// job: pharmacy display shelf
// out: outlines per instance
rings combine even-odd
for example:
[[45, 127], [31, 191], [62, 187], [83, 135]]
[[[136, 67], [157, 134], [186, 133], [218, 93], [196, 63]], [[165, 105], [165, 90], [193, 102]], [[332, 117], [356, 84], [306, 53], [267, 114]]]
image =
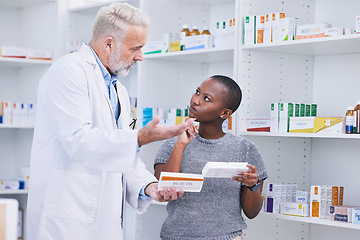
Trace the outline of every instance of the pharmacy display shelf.
[[305, 223], [317, 224], [322, 225], [337, 227], [352, 229], [360, 230], [360, 224], [346, 223], [348, 222], [333, 221], [325, 219], [318, 219], [307, 217], [301, 217], [285, 215], [270, 213], [264, 212], [259, 213], [263, 216], [275, 218], [284, 220], [295, 221]]
[[28, 190], [0, 190], [0, 195], [4, 195], [17, 194], [28, 194]]
[[233, 61], [234, 55], [234, 48], [215, 48], [201, 49], [182, 51], [165, 53], [161, 53], [144, 55], [144, 60], [152, 59], [159, 60], [183, 61], [190, 62], [204, 62], [208, 63], [215, 62]]
[[37, 4], [39, 4], [49, 2], [56, 2], [56, 0], [0, 0], [0, 7], [5, 7], [18, 8], [32, 5]]
[[309, 39], [297, 40], [275, 43], [267, 43], [251, 45], [244, 45], [241, 47], [243, 50], [247, 50], [269, 52], [290, 54], [305, 55], [313, 56], [328, 55], [345, 54], [360, 53], [360, 34], [353, 34], [351, 35], [340, 36], [334, 37], [329, 37]]
[[[96, 15], [97, 11], [103, 6], [105, 6], [115, 2], [119, 2], [119, 0], [118, 1], [114, 0], [105, 0], [101, 2], [100, 1], [98, 2], [95, 1], [81, 4], [77, 5], [69, 5], [69, 11], [74, 13], [78, 13], [87, 14]], [[129, 2], [132, 0], [123, 0], [120, 2]], [[72, 3], [71, 1], [70, 4]], [[74, 3], [76, 3], [75, 1]]]
[[289, 133], [269, 132], [247, 132], [243, 131], [239, 133], [242, 136], [252, 136], [271, 137], [292, 137], [311, 138], [321, 138], [340, 139], [360, 139], [360, 134], [337, 134], [325, 133], [319, 134], [321, 133]]
[[36, 60], [32, 59], [14, 58], [0, 57], [0, 67], [19, 67], [33, 65], [50, 65], [54, 62], [51, 60]]
[[0, 124], [0, 130], [1, 128], [14, 129], [34, 129], [34, 126], [32, 125], [14, 125]]

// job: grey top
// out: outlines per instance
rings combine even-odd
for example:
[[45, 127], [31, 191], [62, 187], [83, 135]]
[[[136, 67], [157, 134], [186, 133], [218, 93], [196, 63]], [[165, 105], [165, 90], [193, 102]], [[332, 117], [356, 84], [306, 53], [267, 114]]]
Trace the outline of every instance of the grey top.
[[[168, 216], [163, 224], [160, 235], [163, 240], [230, 240], [242, 233], [242, 230], [246, 228], [241, 212], [242, 207], [240, 202], [241, 192], [241, 183], [231, 179], [219, 178], [205, 178], [202, 189], [200, 193], [185, 192], [183, 197], [177, 200], [169, 202], [167, 205]], [[201, 174], [203, 168], [207, 162], [247, 162], [256, 166], [259, 179], [264, 179], [268, 177], [262, 157], [255, 144], [244, 138], [235, 136], [230, 133], [226, 133], [222, 138], [216, 139], [204, 139], [198, 133], [192, 142], [188, 144], [183, 155], [180, 172], [187, 173]], [[174, 146], [177, 141], [177, 137], [165, 141], [160, 147], [156, 157], [153, 164], [166, 163], [172, 152]]]

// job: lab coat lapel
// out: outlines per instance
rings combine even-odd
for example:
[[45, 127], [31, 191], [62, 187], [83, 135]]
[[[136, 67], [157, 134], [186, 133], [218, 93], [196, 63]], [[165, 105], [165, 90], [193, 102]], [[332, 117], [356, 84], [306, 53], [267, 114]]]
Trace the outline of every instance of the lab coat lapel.
[[115, 118], [112, 110], [108, 91], [104, 83], [104, 79], [101, 72], [100, 68], [90, 48], [85, 44], [83, 44], [80, 49], [79, 51], [84, 57], [88, 63], [92, 66], [97, 80], [96, 83], [98, 87], [107, 101], [108, 109], [111, 113], [112, 114], [113, 124], [114, 128], [117, 128]]

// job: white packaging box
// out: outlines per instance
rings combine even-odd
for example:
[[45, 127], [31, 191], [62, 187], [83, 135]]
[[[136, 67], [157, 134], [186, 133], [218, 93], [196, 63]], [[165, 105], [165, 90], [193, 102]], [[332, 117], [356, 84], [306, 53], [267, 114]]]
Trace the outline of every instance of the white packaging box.
[[352, 209], [352, 223], [356, 224], [360, 224], [360, 207], [356, 207]]
[[336, 27], [331, 27], [333, 28], [329, 28], [325, 29], [325, 37], [329, 37], [340, 36], [344, 35], [344, 28]]
[[28, 117], [28, 105], [25, 103], [21, 103], [20, 106], [20, 124], [23, 125], [29, 125], [28, 122], [29, 122]]
[[6, 125], [12, 124], [12, 103], [10, 102], [3, 102], [3, 124]]
[[360, 32], [360, 15], [359, 15], [357, 16], [356, 17], [356, 24], [355, 22], [356, 28], [355, 27], [356, 34], [359, 34]]
[[238, 171], [242, 172], [246, 172], [248, 169], [247, 164], [249, 163], [245, 162], [207, 162], [203, 169], [202, 170], [202, 174], [204, 177], [215, 178], [231, 178], [238, 175], [237, 173]]
[[280, 184], [276, 184], [270, 183], [269, 182], [267, 191], [266, 210], [267, 212], [279, 214], [280, 212], [280, 207], [281, 189]]
[[293, 117], [294, 111], [294, 104], [292, 103], [280, 103], [279, 116], [279, 132], [289, 132], [290, 122], [290, 118]]
[[41, 49], [31, 48], [27, 48], [26, 51], [26, 58], [29, 59], [46, 60], [52, 60], [52, 51], [47, 49]]
[[286, 202], [287, 193], [286, 192], [287, 188], [286, 190], [286, 184], [280, 184], [280, 202]]
[[297, 185], [298, 184], [295, 183], [291, 184], [291, 202], [296, 202], [296, 195], [297, 189]]
[[310, 197], [310, 217], [318, 219], [325, 219], [326, 217], [327, 203], [327, 196], [326, 187], [324, 186], [311, 186]]
[[332, 26], [332, 25], [328, 23], [320, 23], [320, 24], [300, 25], [296, 26], [296, 40], [302, 39], [315, 38], [324, 37], [325, 35], [325, 29], [333, 27]]
[[19, 204], [17, 200], [15, 199], [7, 199], [3, 198], [1, 199], [0, 200], [0, 225], [1, 223], [0, 229], [1, 229], [5, 230], [0, 232], [0, 239], [10, 240], [17, 239], [18, 239], [18, 214]]
[[255, 44], [255, 29], [256, 17], [254, 16], [245, 16], [244, 19], [244, 45], [251, 45]]
[[148, 54], [160, 53], [164, 52], [164, 49], [166, 49], [166, 43], [163, 41], [151, 41], [146, 43], [143, 48], [143, 52], [145, 55]]
[[161, 192], [165, 187], [169, 188], [173, 186], [175, 187], [177, 191], [182, 190], [185, 192], [200, 192], [202, 188], [203, 182], [204, 179], [202, 175], [198, 174], [187, 174], [183, 173], [167, 172], [161, 172], [158, 185], [158, 188]]
[[263, 43], [264, 29], [265, 16], [256, 16], [256, 25], [255, 23], [256, 31], [256, 44]]
[[270, 106], [270, 132], [278, 132], [279, 130], [279, 103], [271, 103]]
[[28, 124], [32, 126], [35, 124], [35, 119], [36, 109], [35, 104], [31, 103], [28, 103]]
[[1, 46], [0, 52], [2, 57], [7, 57], [22, 58], [26, 58], [26, 49], [21, 47], [7, 46]]
[[256, 132], [270, 132], [270, 119], [269, 117], [265, 117], [263, 118], [248, 118], [246, 119], [246, 123], [247, 131]]
[[310, 192], [304, 191], [296, 191], [296, 201], [294, 201], [298, 203], [309, 204], [310, 202]]
[[272, 17], [270, 13], [265, 15], [264, 30], [263, 43], [268, 43], [272, 42]]
[[185, 37], [185, 50], [192, 50], [197, 49], [212, 48], [213, 46], [213, 36], [211, 35], [199, 35], [195, 36], [189, 36]]
[[285, 13], [273, 13], [272, 16], [272, 41], [274, 42], [278, 42], [283, 41], [280, 38], [280, 19], [286, 18], [285, 17]]
[[290, 202], [282, 202], [280, 206], [280, 211], [282, 215], [288, 215], [302, 217], [308, 217], [309, 215], [309, 204], [298, 203]]
[[294, 40], [295, 36], [296, 23], [296, 19], [294, 18], [281, 18], [283, 19], [279, 19], [279, 41], [290, 41]]
[[285, 202], [292, 202], [292, 189], [291, 191], [292, 187], [292, 184], [288, 183], [286, 185], [285, 183], [286, 191], [286, 197]]
[[21, 119], [20, 121], [21, 116], [20, 115], [21, 103], [12, 103], [12, 124], [15, 125], [20, 125], [21, 123]]

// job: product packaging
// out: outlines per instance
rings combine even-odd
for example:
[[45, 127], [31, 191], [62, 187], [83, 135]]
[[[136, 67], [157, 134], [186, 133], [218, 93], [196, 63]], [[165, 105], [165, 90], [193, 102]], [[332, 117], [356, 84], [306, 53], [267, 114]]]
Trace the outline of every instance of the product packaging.
[[205, 177], [218, 178], [231, 178], [238, 175], [237, 173], [238, 171], [242, 172], [246, 172], [248, 169], [247, 164], [249, 163], [245, 162], [207, 162], [202, 171], [202, 175]]
[[325, 35], [325, 29], [333, 27], [332, 26], [332, 25], [328, 23], [320, 23], [320, 24], [300, 25], [299, 24], [296, 28], [296, 38], [297, 40], [301, 39], [316, 38], [324, 37]]
[[280, 103], [279, 118], [279, 132], [289, 132], [290, 120], [291, 117], [293, 117], [294, 111], [294, 104], [292, 103]]
[[167, 172], [161, 172], [158, 185], [158, 189], [163, 191], [165, 187], [169, 188], [173, 186], [175, 187], [177, 191], [182, 190], [185, 192], [200, 192], [202, 188], [203, 182], [204, 179], [202, 175], [198, 174], [187, 174], [183, 173]]
[[343, 118], [341, 117], [291, 117], [290, 120], [290, 125], [289, 132], [298, 133], [342, 133], [343, 125]]
[[197, 36], [193, 36], [185, 37], [185, 50], [192, 50], [197, 49], [212, 48], [213, 46], [213, 36], [211, 35], [195, 35]]
[[280, 206], [280, 211], [282, 215], [288, 215], [302, 217], [308, 217], [309, 215], [309, 204], [298, 203], [292, 202], [282, 202]]
[[265, 117], [263, 118], [247, 118], [246, 121], [247, 131], [252, 132], [270, 132], [270, 121], [271, 121], [269, 117]]
[[295, 39], [296, 20], [295, 18], [283, 18], [279, 20], [279, 41], [290, 41]]
[[276, 103], [274, 102], [270, 104], [270, 132], [278, 132], [279, 130], [279, 103]]
[[254, 16], [247, 16], [245, 17], [244, 18], [244, 45], [251, 45], [255, 44], [255, 39], [256, 41], [255, 34], [256, 27], [255, 25], [256, 21], [256, 17]]
[[263, 43], [264, 29], [265, 16], [256, 16], [256, 44], [258, 44]]

